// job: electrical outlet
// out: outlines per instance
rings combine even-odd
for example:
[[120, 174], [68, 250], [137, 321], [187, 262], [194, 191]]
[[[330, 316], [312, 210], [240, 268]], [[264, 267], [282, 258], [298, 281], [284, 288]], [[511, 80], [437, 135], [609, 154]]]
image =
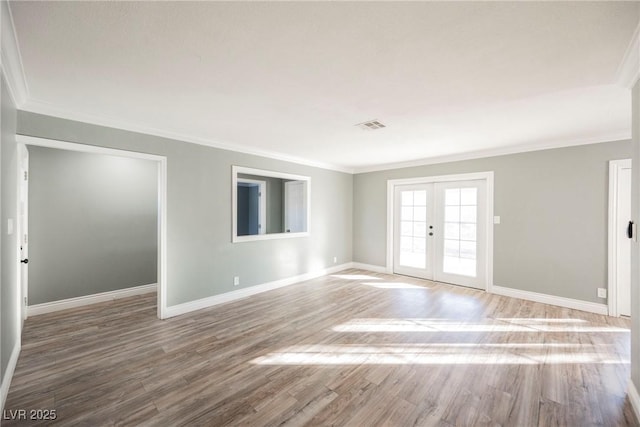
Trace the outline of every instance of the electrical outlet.
[[337, 257], [334, 256], [333, 259], [333, 263], [336, 264], [337, 262]]
[[238, 286], [240, 283], [240, 281], [239, 276], [235, 276], [233, 282], [234, 286]]
[[607, 290], [604, 288], [598, 288], [597, 291], [597, 296], [600, 298], [607, 298]]

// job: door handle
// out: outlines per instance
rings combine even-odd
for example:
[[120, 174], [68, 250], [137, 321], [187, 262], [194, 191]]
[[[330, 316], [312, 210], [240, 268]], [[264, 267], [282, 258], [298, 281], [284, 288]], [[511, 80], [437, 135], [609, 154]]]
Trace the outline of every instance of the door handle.
[[635, 221], [629, 221], [626, 232], [627, 236], [629, 239], [633, 239], [635, 242], [637, 239], [636, 226], [634, 222]]
[[22, 260], [19, 262], [26, 264], [28, 264], [29, 260], [27, 258]]

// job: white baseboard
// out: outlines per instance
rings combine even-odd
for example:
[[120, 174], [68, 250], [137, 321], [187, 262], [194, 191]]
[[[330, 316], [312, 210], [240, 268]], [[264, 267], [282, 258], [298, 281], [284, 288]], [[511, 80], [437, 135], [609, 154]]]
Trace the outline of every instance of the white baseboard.
[[606, 304], [596, 303], [556, 296], [528, 291], [498, 286], [492, 286], [490, 292], [496, 294], [516, 298], [573, 309], [604, 315], [608, 315], [608, 307]]
[[166, 318], [173, 317], [206, 308], [244, 298], [260, 293], [287, 286], [304, 281], [341, 271], [352, 267], [352, 263], [347, 263], [305, 274], [304, 274], [241, 289], [176, 305], [167, 307], [166, 312]]
[[15, 344], [12, 352], [5, 372], [3, 378], [1, 386], [0, 395], [0, 412], [4, 411], [4, 408], [6, 400], [17, 363], [19, 356], [21, 348], [21, 342], [19, 337]]
[[387, 273], [387, 271], [386, 267], [356, 262], [352, 262], [351, 264], [351, 268], [355, 268], [380, 273]]
[[638, 421], [640, 421], [640, 395], [637, 390], [633, 381], [630, 379], [628, 389], [628, 395], [630, 402], [635, 414]]
[[118, 299], [157, 291], [157, 284], [149, 284], [140, 286], [79, 297], [28, 306], [26, 315], [31, 316], [43, 314], [102, 302], [110, 301]]

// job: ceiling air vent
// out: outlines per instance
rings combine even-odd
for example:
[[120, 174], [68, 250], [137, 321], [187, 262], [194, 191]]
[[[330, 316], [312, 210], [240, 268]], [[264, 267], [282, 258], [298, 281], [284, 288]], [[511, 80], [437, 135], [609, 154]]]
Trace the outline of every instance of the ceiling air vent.
[[364, 130], [374, 130], [384, 128], [387, 126], [383, 124], [380, 121], [376, 120], [371, 120], [369, 121], [357, 124], [356, 126]]

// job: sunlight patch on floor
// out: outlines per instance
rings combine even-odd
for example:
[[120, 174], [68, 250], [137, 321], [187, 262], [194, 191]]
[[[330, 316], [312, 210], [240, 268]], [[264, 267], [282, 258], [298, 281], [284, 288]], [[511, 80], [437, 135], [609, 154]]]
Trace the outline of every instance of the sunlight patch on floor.
[[538, 321], [528, 322], [524, 319], [519, 319], [515, 323], [502, 319], [496, 322], [489, 319], [485, 322], [467, 322], [458, 320], [442, 319], [396, 318], [396, 319], [363, 318], [361, 319], [353, 319], [348, 322], [332, 327], [335, 332], [533, 332], [596, 332], [629, 333], [629, 329], [611, 326], [578, 326], [573, 323], [567, 325], [555, 324], [545, 324]]
[[[558, 344], [551, 346], [541, 343], [541, 347], [529, 348], [530, 343], [518, 344], [464, 344], [464, 350], [461, 351], [461, 344], [433, 344], [406, 346], [401, 344], [376, 346], [330, 345], [291, 346], [255, 359], [250, 363], [261, 365], [412, 365], [455, 365], [500, 364], [534, 365], [545, 364], [630, 364], [628, 359], [616, 359], [597, 351], [596, 346], [579, 344]], [[564, 352], [553, 352], [560, 347], [564, 347]]]
[[333, 274], [335, 275], [330, 275], [330, 277], [337, 278], [344, 280], [381, 280], [380, 278], [368, 275], [358, 274]]
[[368, 282], [363, 282], [362, 285], [383, 289], [419, 289], [423, 290], [425, 289], [429, 289], [428, 287], [415, 285], [407, 283], [401, 282], [376, 282], [372, 283]]
[[495, 318], [495, 320], [499, 320], [504, 321], [516, 323], [520, 322], [535, 323], [587, 323], [587, 321], [583, 319], [569, 318]]

